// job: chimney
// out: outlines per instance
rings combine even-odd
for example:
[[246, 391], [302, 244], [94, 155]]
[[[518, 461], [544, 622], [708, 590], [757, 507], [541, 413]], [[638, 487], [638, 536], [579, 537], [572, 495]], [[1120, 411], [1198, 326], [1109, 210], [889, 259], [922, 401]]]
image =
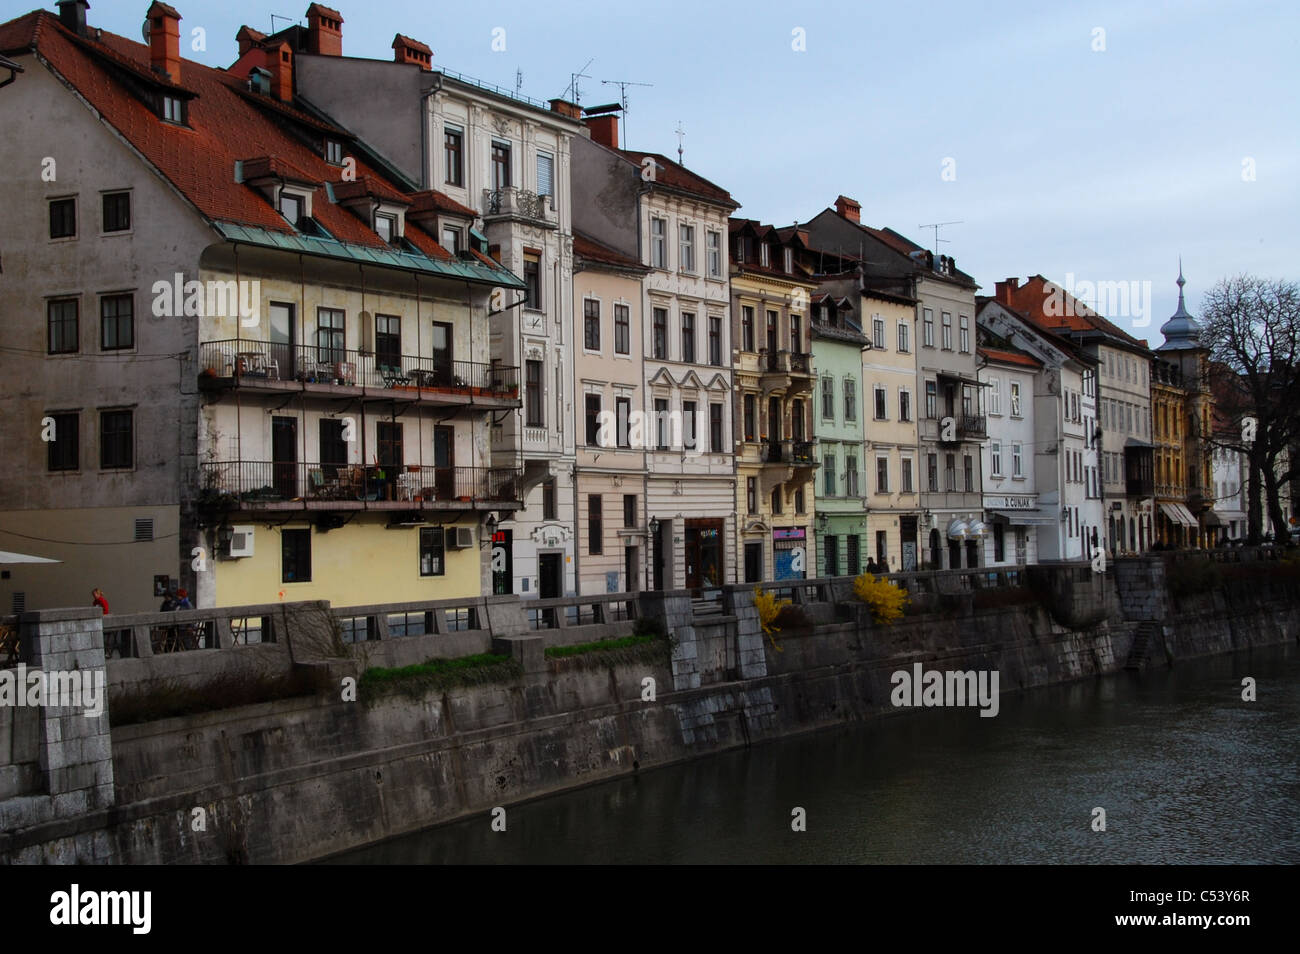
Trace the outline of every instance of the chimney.
[[585, 123], [590, 133], [591, 140], [612, 149], [620, 149], [618, 141], [618, 116], [611, 114], [605, 114], [586, 118]]
[[557, 98], [549, 101], [550, 109], [559, 114], [577, 120], [581, 120], [581, 107], [574, 103]]
[[181, 83], [181, 62], [179, 52], [179, 21], [183, 18], [174, 8], [158, 0], [154, 0], [147, 12], [151, 65], [154, 71], [164, 74], [174, 83]]
[[281, 102], [293, 102], [293, 56], [290, 45], [282, 40], [278, 45], [265, 49], [265, 68], [271, 75], [271, 96]]
[[261, 41], [265, 39], [266, 35], [243, 24], [238, 32], [236, 36], [240, 57], [244, 55]]
[[87, 35], [86, 16], [86, 11], [89, 7], [87, 0], [59, 0], [58, 5], [60, 22], [69, 30], [83, 37]]
[[836, 212], [845, 218], [855, 223], [860, 223], [860, 213], [861, 207], [858, 202], [840, 194], [835, 203]]
[[308, 53], [320, 55], [342, 56], [342, 48], [341, 27], [343, 20], [339, 12], [317, 3], [312, 3], [305, 14], [308, 22]]
[[432, 71], [431, 61], [433, 56], [433, 51], [424, 43], [397, 33], [392, 44], [394, 52], [394, 61], [400, 64], [415, 64], [425, 71]]
[[1012, 306], [1012, 294], [1018, 289], [1019, 281], [1018, 277], [1012, 277], [1002, 281], [995, 282], [995, 300], [1005, 305]]

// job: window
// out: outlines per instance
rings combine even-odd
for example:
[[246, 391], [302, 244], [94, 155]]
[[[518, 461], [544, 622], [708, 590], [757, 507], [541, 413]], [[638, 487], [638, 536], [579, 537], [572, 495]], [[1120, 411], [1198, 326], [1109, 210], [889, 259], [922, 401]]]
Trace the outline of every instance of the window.
[[910, 494], [914, 492], [913, 475], [913, 462], [911, 458], [905, 457], [901, 459], [901, 492], [905, 494]]
[[839, 554], [838, 537], [834, 535], [828, 535], [825, 539], [825, 575], [829, 577], [839, 576]]
[[854, 534], [846, 537], [846, 549], [848, 569], [848, 574], [852, 576], [860, 575], [862, 571], [860, 557], [860, 548], [858, 535]]
[[131, 194], [127, 192], [105, 193], [102, 198], [103, 224], [103, 232], [128, 231], [131, 227]]
[[1005, 558], [1005, 543], [1004, 539], [1005, 533], [1003, 525], [996, 522], [993, 526], [994, 558], [994, 562], [1003, 562]]
[[898, 324], [898, 349], [899, 353], [910, 353], [910, 327], [906, 320], [901, 320]]
[[129, 349], [134, 347], [133, 322], [133, 295], [120, 295], [101, 297], [101, 351]]
[[959, 347], [961, 352], [970, 352], [969, 317], [962, 315], [959, 318]]
[[834, 420], [834, 408], [835, 404], [834, 385], [834, 379], [830, 377], [823, 377], [822, 382], [822, 418], [828, 420]]
[[942, 350], [952, 350], [952, 325], [950, 312], [942, 312]]
[[974, 491], [973, 462], [973, 457], [967, 453], [963, 458], [964, 488], [965, 492], [969, 493]]
[[887, 390], [885, 386], [881, 385], [874, 385], [874, 415], [876, 420], [887, 420]]
[[542, 507], [544, 520], [553, 520], [557, 518], [557, 491], [555, 478], [548, 478], [542, 485]]
[[526, 360], [525, 410], [526, 425], [532, 427], [541, 427], [545, 426], [542, 397], [542, 362], [538, 360]]
[[1023, 477], [1022, 462], [1022, 445], [1019, 443], [1012, 443], [1013, 477]]
[[795, 512], [802, 515], [806, 512], [804, 487], [800, 486], [795, 489], [794, 498]]
[[162, 118], [169, 122], [180, 124], [184, 122], [183, 104], [181, 98], [165, 95], [163, 98], [163, 105]]
[[651, 265], [656, 268], [667, 268], [666, 259], [666, 220], [659, 218], [651, 218]]
[[934, 331], [933, 310], [926, 308], [923, 312], [923, 344], [927, 347], [934, 347]]
[[310, 533], [310, 529], [282, 529], [281, 533], [282, 549], [281, 557], [282, 567], [282, 583], [310, 582], [312, 578]]
[[836, 464], [836, 456], [832, 453], [825, 453], [823, 463], [824, 487], [824, 495], [830, 497], [836, 495], [836, 476], [835, 472]]
[[615, 353], [620, 354], [630, 354], [630, 307], [626, 304], [614, 304], [615, 338]]
[[491, 148], [491, 167], [492, 189], [501, 190], [511, 187], [511, 147], [509, 143], [493, 140]]
[[327, 138], [324, 142], [324, 157], [328, 163], [336, 165], [343, 165], [343, 147], [340, 141]]
[[401, 370], [401, 334], [400, 330], [401, 320], [399, 316], [375, 314], [375, 362], [378, 367]]
[[925, 383], [925, 411], [927, 419], [933, 419], [937, 418], [937, 385], [935, 381], [930, 380]]
[[615, 401], [616, 413], [617, 447], [626, 448], [630, 447], [630, 432], [631, 398], [626, 396], [616, 396]]
[[1002, 477], [1002, 449], [1000, 441], [992, 441], [990, 445], [991, 461], [991, 475], [994, 477]]
[[688, 449], [698, 449], [697, 440], [697, 420], [696, 401], [683, 401], [682, 408], [683, 446]]
[[317, 361], [326, 364], [334, 364], [345, 361], [345, 346], [344, 313], [341, 309], [318, 308], [317, 337]]
[[401, 469], [405, 466], [403, 447], [403, 425], [398, 422], [381, 420], [376, 423], [376, 438], [378, 463], [381, 467]]
[[463, 186], [463, 132], [460, 128], [451, 126], [444, 126], [444, 152], [445, 180], [448, 185]]
[[695, 249], [694, 238], [695, 230], [693, 226], [687, 225], [679, 225], [679, 270], [686, 272], [695, 272], [695, 260], [694, 253]]
[[76, 237], [76, 201], [74, 197], [49, 201], [49, 235], [50, 239]]
[[803, 349], [802, 326], [802, 320], [800, 315], [791, 314], [790, 319], [791, 341], [791, 352], [794, 354], [800, 354], [804, 353]]
[[845, 484], [845, 496], [859, 496], [861, 492], [856, 454], [846, 451], [845, 459], [846, 463]]
[[319, 423], [319, 460], [327, 477], [332, 479], [337, 476], [337, 468], [348, 464], [348, 443], [344, 438], [344, 421], [336, 418], [322, 418]]
[[793, 273], [793, 250], [789, 248], [785, 248], [783, 251], [783, 270], [787, 273]]
[[783, 496], [781, 486], [774, 487], [771, 493], [770, 504], [771, 512], [775, 515], [779, 515], [783, 513]]
[[667, 308], [653, 308], [653, 335], [652, 346], [653, 356], [657, 359], [667, 359]]
[[754, 338], [755, 329], [754, 328], [755, 317], [753, 307], [749, 306], [742, 306], [742, 350], [750, 352], [755, 351]]
[[695, 358], [695, 315], [690, 312], [683, 312], [681, 316], [681, 360], [687, 362], [693, 362]]
[[752, 442], [756, 440], [755, 422], [756, 414], [756, 399], [754, 394], [745, 394], [743, 398], [743, 436], [745, 441]]
[[877, 493], [884, 494], [889, 493], [888, 462], [888, 457], [877, 456], [876, 461], [876, 466]]
[[753, 477], [746, 477], [746, 490], [747, 514], [753, 514], [757, 513], [757, 478]]
[[584, 346], [585, 350], [600, 351], [600, 334], [601, 330], [600, 317], [600, 301], [591, 299], [584, 299], [583, 305], [584, 311]]
[[938, 477], [937, 455], [932, 453], [927, 455], [927, 484], [929, 492], [937, 492], [939, 488]]
[[770, 250], [767, 243], [760, 243], [760, 267], [770, 267]]
[[724, 445], [723, 412], [723, 403], [710, 403], [710, 450], [714, 453], [725, 453], [727, 449]]
[[883, 350], [885, 347], [885, 321], [883, 317], [879, 315], [874, 315], [872, 319], [872, 335], [873, 347], [877, 350]]
[[100, 469], [130, 469], [133, 465], [133, 411], [127, 410], [100, 411]]
[[588, 495], [588, 554], [601, 554], [603, 550], [603, 530], [602, 497], [598, 495]]
[[843, 383], [844, 393], [844, 420], [848, 422], [854, 422], [857, 420], [856, 395], [856, 379], [850, 377], [846, 377]]
[[635, 528], [637, 525], [637, 496], [634, 494], [625, 494], [623, 498], [624, 528]]
[[585, 397], [585, 411], [586, 443], [589, 447], [599, 445], [600, 420], [602, 405], [601, 395], [588, 393]]
[[525, 301], [524, 307], [535, 310], [543, 310], [540, 274], [540, 261], [539, 256], [532, 254], [526, 254], [524, 262]]
[[911, 420], [910, 411], [910, 391], [904, 389], [900, 389], [899, 394], [899, 421], [907, 422]]
[[440, 576], [445, 574], [445, 561], [444, 532], [442, 527], [425, 527], [420, 529], [419, 544], [419, 563], [421, 576]]
[[708, 278], [723, 278], [723, 240], [722, 233], [711, 231], [705, 236], [705, 245], [708, 249]]
[[1001, 379], [997, 376], [991, 376], [989, 382], [987, 405], [988, 413], [992, 415], [1001, 415], [1000, 405], [1001, 385]]
[[709, 324], [708, 337], [708, 359], [711, 366], [722, 366], [722, 349], [721, 336], [722, 318], [711, 315], [708, 320]]
[[549, 196], [554, 198], [554, 159], [552, 155], [540, 151], [537, 156], [537, 195], [542, 196]]
[[1021, 417], [1021, 386], [1020, 382], [1012, 381], [1009, 386], [1010, 390], [1010, 413], [1012, 417]]
[[290, 225], [298, 228], [304, 212], [304, 205], [302, 197], [285, 191], [281, 189], [278, 201], [278, 210]]
[[79, 414], [75, 412], [50, 414], [54, 426], [52, 438], [47, 445], [47, 467], [49, 471], [75, 470], [79, 469]]
[[778, 329], [779, 317], [778, 312], [769, 309], [766, 313], [766, 349], [771, 361], [779, 348], [779, 340]]
[[955, 455], [951, 453], [945, 454], [945, 492], [956, 492], [956, 480]]
[[459, 227], [444, 226], [442, 230], [442, 244], [445, 250], [455, 256], [461, 251], [462, 245], [462, 233]]
[[74, 299], [48, 301], [47, 308], [48, 332], [48, 350], [50, 354], [73, 353], [79, 350], [78, 300]]
[[657, 450], [667, 450], [669, 446], [669, 403], [667, 399], [656, 398], [655, 403], [656, 443]]

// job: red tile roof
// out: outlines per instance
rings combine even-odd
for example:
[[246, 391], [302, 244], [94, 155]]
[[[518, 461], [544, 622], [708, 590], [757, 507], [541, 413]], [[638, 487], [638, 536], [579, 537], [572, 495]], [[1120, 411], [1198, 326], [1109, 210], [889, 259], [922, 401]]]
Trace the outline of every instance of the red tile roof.
[[373, 176], [358, 176], [355, 180], [335, 183], [332, 187], [336, 199], [341, 200], [369, 197], [408, 206], [411, 202], [410, 198]]
[[652, 158], [657, 165], [654, 183], [669, 188], [685, 192], [713, 202], [735, 208], [740, 207], [727, 191], [660, 154], [633, 150], [622, 149], [614, 151], [633, 161], [636, 165], [641, 166], [646, 157]]
[[416, 214], [434, 212], [443, 212], [473, 219], [477, 217], [477, 211], [461, 204], [445, 194], [435, 190], [425, 190], [410, 194], [411, 208], [409, 214]]
[[[243, 224], [293, 234], [294, 230], [256, 188], [235, 182], [235, 160], [264, 158], [270, 167], [292, 172], [293, 178], [321, 184], [330, 182], [343, 187], [340, 168], [331, 165], [288, 127], [290, 120], [348, 141], [351, 136], [293, 107], [247, 91], [244, 78], [183, 59], [184, 88], [196, 95], [188, 104], [187, 127], [166, 123], [122, 82], [113, 69], [120, 66], [166, 83], [149, 69], [150, 51], [148, 46], [104, 31], [100, 42], [73, 35], [48, 11], [36, 11], [0, 26], [0, 52], [36, 51], [209, 220]], [[360, 217], [317, 194], [312, 216], [340, 241], [379, 248], [388, 246]], [[408, 223], [407, 237], [431, 257], [448, 260], [451, 256], [414, 225]], [[357, 158], [356, 175], [399, 198], [404, 194], [388, 186], [379, 172]], [[338, 17], [338, 13], [321, 8], [326, 15]]]
[[154, 0], [146, 13], [146, 17], [152, 17], [160, 15], [173, 17], [177, 19], [182, 19], [181, 14], [174, 8], [160, 0]]
[[977, 348], [979, 354], [985, 356], [988, 360], [1019, 365], [1034, 368], [1042, 367], [1042, 363], [1025, 353], [982, 347]]
[[429, 46], [422, 42], [398, 33], [395, 37], [392, 46], [395, 49], [405, 46], [404, 47], [426, 54], [432, 58], [433, 52]]
[[313, 12], [318, 13], [326, 17], [339, 21], [340, 23], [344, 22], [340, 13], [333, 9], [318, 3], [312, 3], [307, 10], [308, 18]]
[[[1063, 289], [1039, 275], [1034, 275], [1017, 288], [1007, 290], [1011, 306], [1036, 325], [1051, 331], [1079, 333], [1101, 333], [1116, 339], [1130, 347], [1147, 349], [1146, 341], [1135, 338], [1067, 293]], [[1053, 309], [1062, 314], [1048, 314], [1047, 307], [1049, 301], [1054, 301]]]
[[599, 242], [576, 231], [573, 236], [575, 254], [585, 260], [623, 267], [644, 268], [638, 260]]

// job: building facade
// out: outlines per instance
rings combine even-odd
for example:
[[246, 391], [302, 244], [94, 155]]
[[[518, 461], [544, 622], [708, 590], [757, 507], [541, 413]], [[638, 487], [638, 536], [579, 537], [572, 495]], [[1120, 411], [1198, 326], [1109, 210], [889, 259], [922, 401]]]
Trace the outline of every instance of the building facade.
[[1029, 353], [1021, 350], [980, 326], [979, 378], [986, 387], [986, 408], [988, 419], [988, 441], [983, 450], [984, 510], [991, 530], [984, 540], [984, 565], [1022, 565], [1039, 561], [1038, 530], [1055, 516], [1055, 510], [1045, 515], [1039, 503], [1036, 479], [1038, 468], [1036, 412], [1038, 408], [1038, 379], [1044, 371], [1041, 363]]

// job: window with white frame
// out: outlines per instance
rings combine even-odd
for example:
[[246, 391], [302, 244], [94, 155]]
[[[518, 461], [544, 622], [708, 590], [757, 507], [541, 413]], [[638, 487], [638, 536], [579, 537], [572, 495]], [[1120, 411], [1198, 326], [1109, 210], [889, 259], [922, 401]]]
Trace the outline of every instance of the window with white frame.
[[713, 278], [720, 278], [722, 274], [721, 241], [721, 233], [714, 231], [707, 231], [706, 240], [708, 260], [708, 277]]
[[1010, 384], [1010, 413], [1012, 417], [1021, 417], [1021, 386], [1019, 382], [1012, 381]]
[[874, 416], [876, 420], [887, 420], [887, 390], [885, 386], [881, 385], [874, 385]]
[[1001, 378], [995, 375], [990, 377], [989, 384], [987, 402], [988, 413], [991, 415], [1001, 415]]
[[905, 388], [899, 388], [899, 419], [902, 423], [911, 421], [911, 393], [909, 389]]
[[991, 477], [1002, 477], [1002, 446], [1000, 441], [993, 441], [990, 443], [991, 461]]
[[1013, 477], [1023, 477], [1022, 456], [1022, 445], [1019, 443], [1012, 443], [1012, 450]]
[[550, 196], [554, 200], [554, 158], [550, 153], [539, 152], [537, 156], [537, 195], [542, 196]]
[[846, 450], [845, 496], [860, 496], [860, 487], [858, 465], [856, 453]]
[[910, 327], [906, 319], [898, 322], [898, 349], [899, 353], [910, 353]]
[[888, 456], [877, 456], [876, 461], [876, 465], [877, 493], [884, 494], [889, 493], [889, 479]]
[[942, 312], [942, 350], [952, 350], [952, 325], [950, 312]]
[[657, 268], [666, 268], [666, 220], [658, 217], [651, 217], [651, 266]]
[[923, 346], [933, 348], [934, 346], [934, 321], [932, 309], [927, 308], [923, 310]]
[[856, 411], [856, 380], [850, 376], [844, 379], [844, 409], [845, 413], [844, 420], [847, 422], [854, 422], [857, 420]]
[[694, 226], [683, 224], [679, 226], [679, 269], [684, 272], [695, 273], [695, 231]]
[[835, 393], [834, 384], [834, 379], [828, 376], [822, 378], [822, 417], [826, 420], [834, 420]]
[[900, 489], [902, 493], [909, 494], [914, 492], [913, 469], [913, 460], [909, 457], [903, 457], [901, 460], [901, 484]]
[[962, 352], [970, 352], [969, 317], [962, 315], [959, 318], [959, 350]]
[[883, 350], [885, 347], [885, 321], [882, 315], [874, 315], [872, 319], [872, 333], [873, 347], [877, 350]]

